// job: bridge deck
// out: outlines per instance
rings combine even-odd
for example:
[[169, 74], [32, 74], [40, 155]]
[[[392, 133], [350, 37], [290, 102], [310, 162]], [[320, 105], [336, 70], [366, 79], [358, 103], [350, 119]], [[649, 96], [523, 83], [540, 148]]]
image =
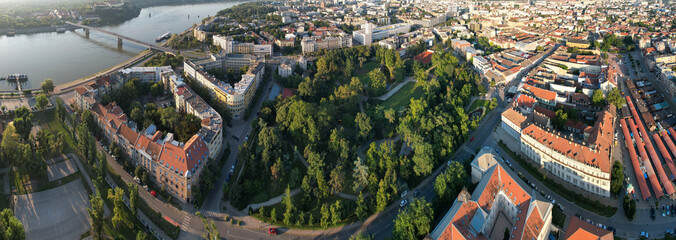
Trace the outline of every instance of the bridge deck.
[[173, 49], [160, 46], [153, 44], [148, 43], [138, 40], [119, 34], [98, 28], [84, 25], [67, 21], [65, 22], [68, 24], [77, 27], [90, 30], [96, 31], [122, 39], [136, 44], [142, 46], [147, 47], [153, 50], [158, 51], [173, 53], [174, 51]]

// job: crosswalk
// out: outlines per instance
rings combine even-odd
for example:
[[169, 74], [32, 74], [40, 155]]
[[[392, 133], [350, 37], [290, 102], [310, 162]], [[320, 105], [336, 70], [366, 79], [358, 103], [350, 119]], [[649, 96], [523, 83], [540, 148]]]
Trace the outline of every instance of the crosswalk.
[[184, 217], [180, 226], [180, 229], [187, 232], [189, 224], [191, 219], [192, 219], [192, 215], [190, 214], [186, 214]]
[[211, 211], [205, 211], [202, 213], [205, 218], [222, 218], [226, 216], [224, 215], [226, 214], [217, 212]]

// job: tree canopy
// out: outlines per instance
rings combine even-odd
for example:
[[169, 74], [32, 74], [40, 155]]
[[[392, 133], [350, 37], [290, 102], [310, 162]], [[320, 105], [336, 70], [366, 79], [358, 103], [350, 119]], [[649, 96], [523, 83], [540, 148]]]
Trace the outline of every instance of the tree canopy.
[[409, 207], [399, 211], [396, 219], [395, 220], [392, 238], [396, 240], [417, 239], [421, 239], [432, 230], [433, 210], [431, 204], [422, 199], [415, 198], [411, 203]]

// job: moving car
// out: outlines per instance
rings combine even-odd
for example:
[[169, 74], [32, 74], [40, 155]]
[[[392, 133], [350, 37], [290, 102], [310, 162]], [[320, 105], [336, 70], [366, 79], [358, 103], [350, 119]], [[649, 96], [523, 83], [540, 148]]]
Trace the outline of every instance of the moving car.
[[271, 235], [277, 235], [277, 228], [269, 228], [268, 230], [268, 234]]

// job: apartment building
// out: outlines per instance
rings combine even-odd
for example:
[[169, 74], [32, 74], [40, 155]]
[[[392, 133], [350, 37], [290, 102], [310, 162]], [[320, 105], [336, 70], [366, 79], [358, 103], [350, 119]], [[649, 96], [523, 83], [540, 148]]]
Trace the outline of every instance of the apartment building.
[[162, 139], [162, 132], [156, 131], [154, 125], [143, 131], [136, 130], [136, 123], [130, 122], [120, 107], [114, 103], [104, 106], [97, 102], [91, 108], [98, 126], [102, 129], [105, 136], [112, 142], [117, 143], [124, 153], [131, 158], [135, 165], [143, 165], [151, 175], [151, 179], [159, 185], [165, 187], [170, 194], [184, 202], [191, 202], [192, 193], [191, 188], [199, 182], [200, 173], [210, 157], [214, 158], [220, 153], [222, 146], [222, 121], [220, 115], [198, 96], [173, 72], [162, 72], [161, 80], [172, 89], [172, 93], [176, 102], [177, 111], [193, 114], [202, 120], [202, 128], [186, 142], [179, 142], [173, 138], [173, 134], [169, 133]]
[[262, 56], [268, 56], [272, 55], [273, 49], [272, 44], [262, 44], [246, 43], [242, 43], [235, 41], [231, 36], [213, 35], [213, 44], [220, 47], [225, 54], [252, 54]]
[[222, 63], [221, 68], [242, 68], [239, 66], [249, 66], [247, 73], [243, 74], [241, 80], [233, 85], [220, 81], [210, 74], [206, 72], [206, 65], [211, 65], [211, 62], [218, 60], [210, 59], [184, 62], [184, 71], [186, 75], [196, 80], [201, 85], [210, 90], [210, 94], [218, 99], [227, 106], [235, 119], [242, 117], [252, 98], [263, 76], [265, 64], [259, 61], [255, 61], [250, 65], [243, 65], [246, 63], [251, 63], [252, 58], [247, 57], [244, 55], [229, 54], [220, 60]]
[[610, 197], [610, 172], [611, 168], [610, 155], [613, 139], [613, 124], [615, 119], [610, 110], [604, 110], [598, 114], [598, 119], [589, 138], [585, 142], [568, 138], [536, 124], [531, 124], [522, 130], [520, 141], [520, 147], [521, 153], [549, 172], [573, 185], [595, 194], [606, 197]]
[[304, 54], [306, 54], [322, 50], [333, 50], [346, 47], [352, 47], [352, 37], [346, 34], [342, 33], [336, 36], [320, 37], [315, 36], [313, 37], [305, 37], [301, 42], [301, 47]]

